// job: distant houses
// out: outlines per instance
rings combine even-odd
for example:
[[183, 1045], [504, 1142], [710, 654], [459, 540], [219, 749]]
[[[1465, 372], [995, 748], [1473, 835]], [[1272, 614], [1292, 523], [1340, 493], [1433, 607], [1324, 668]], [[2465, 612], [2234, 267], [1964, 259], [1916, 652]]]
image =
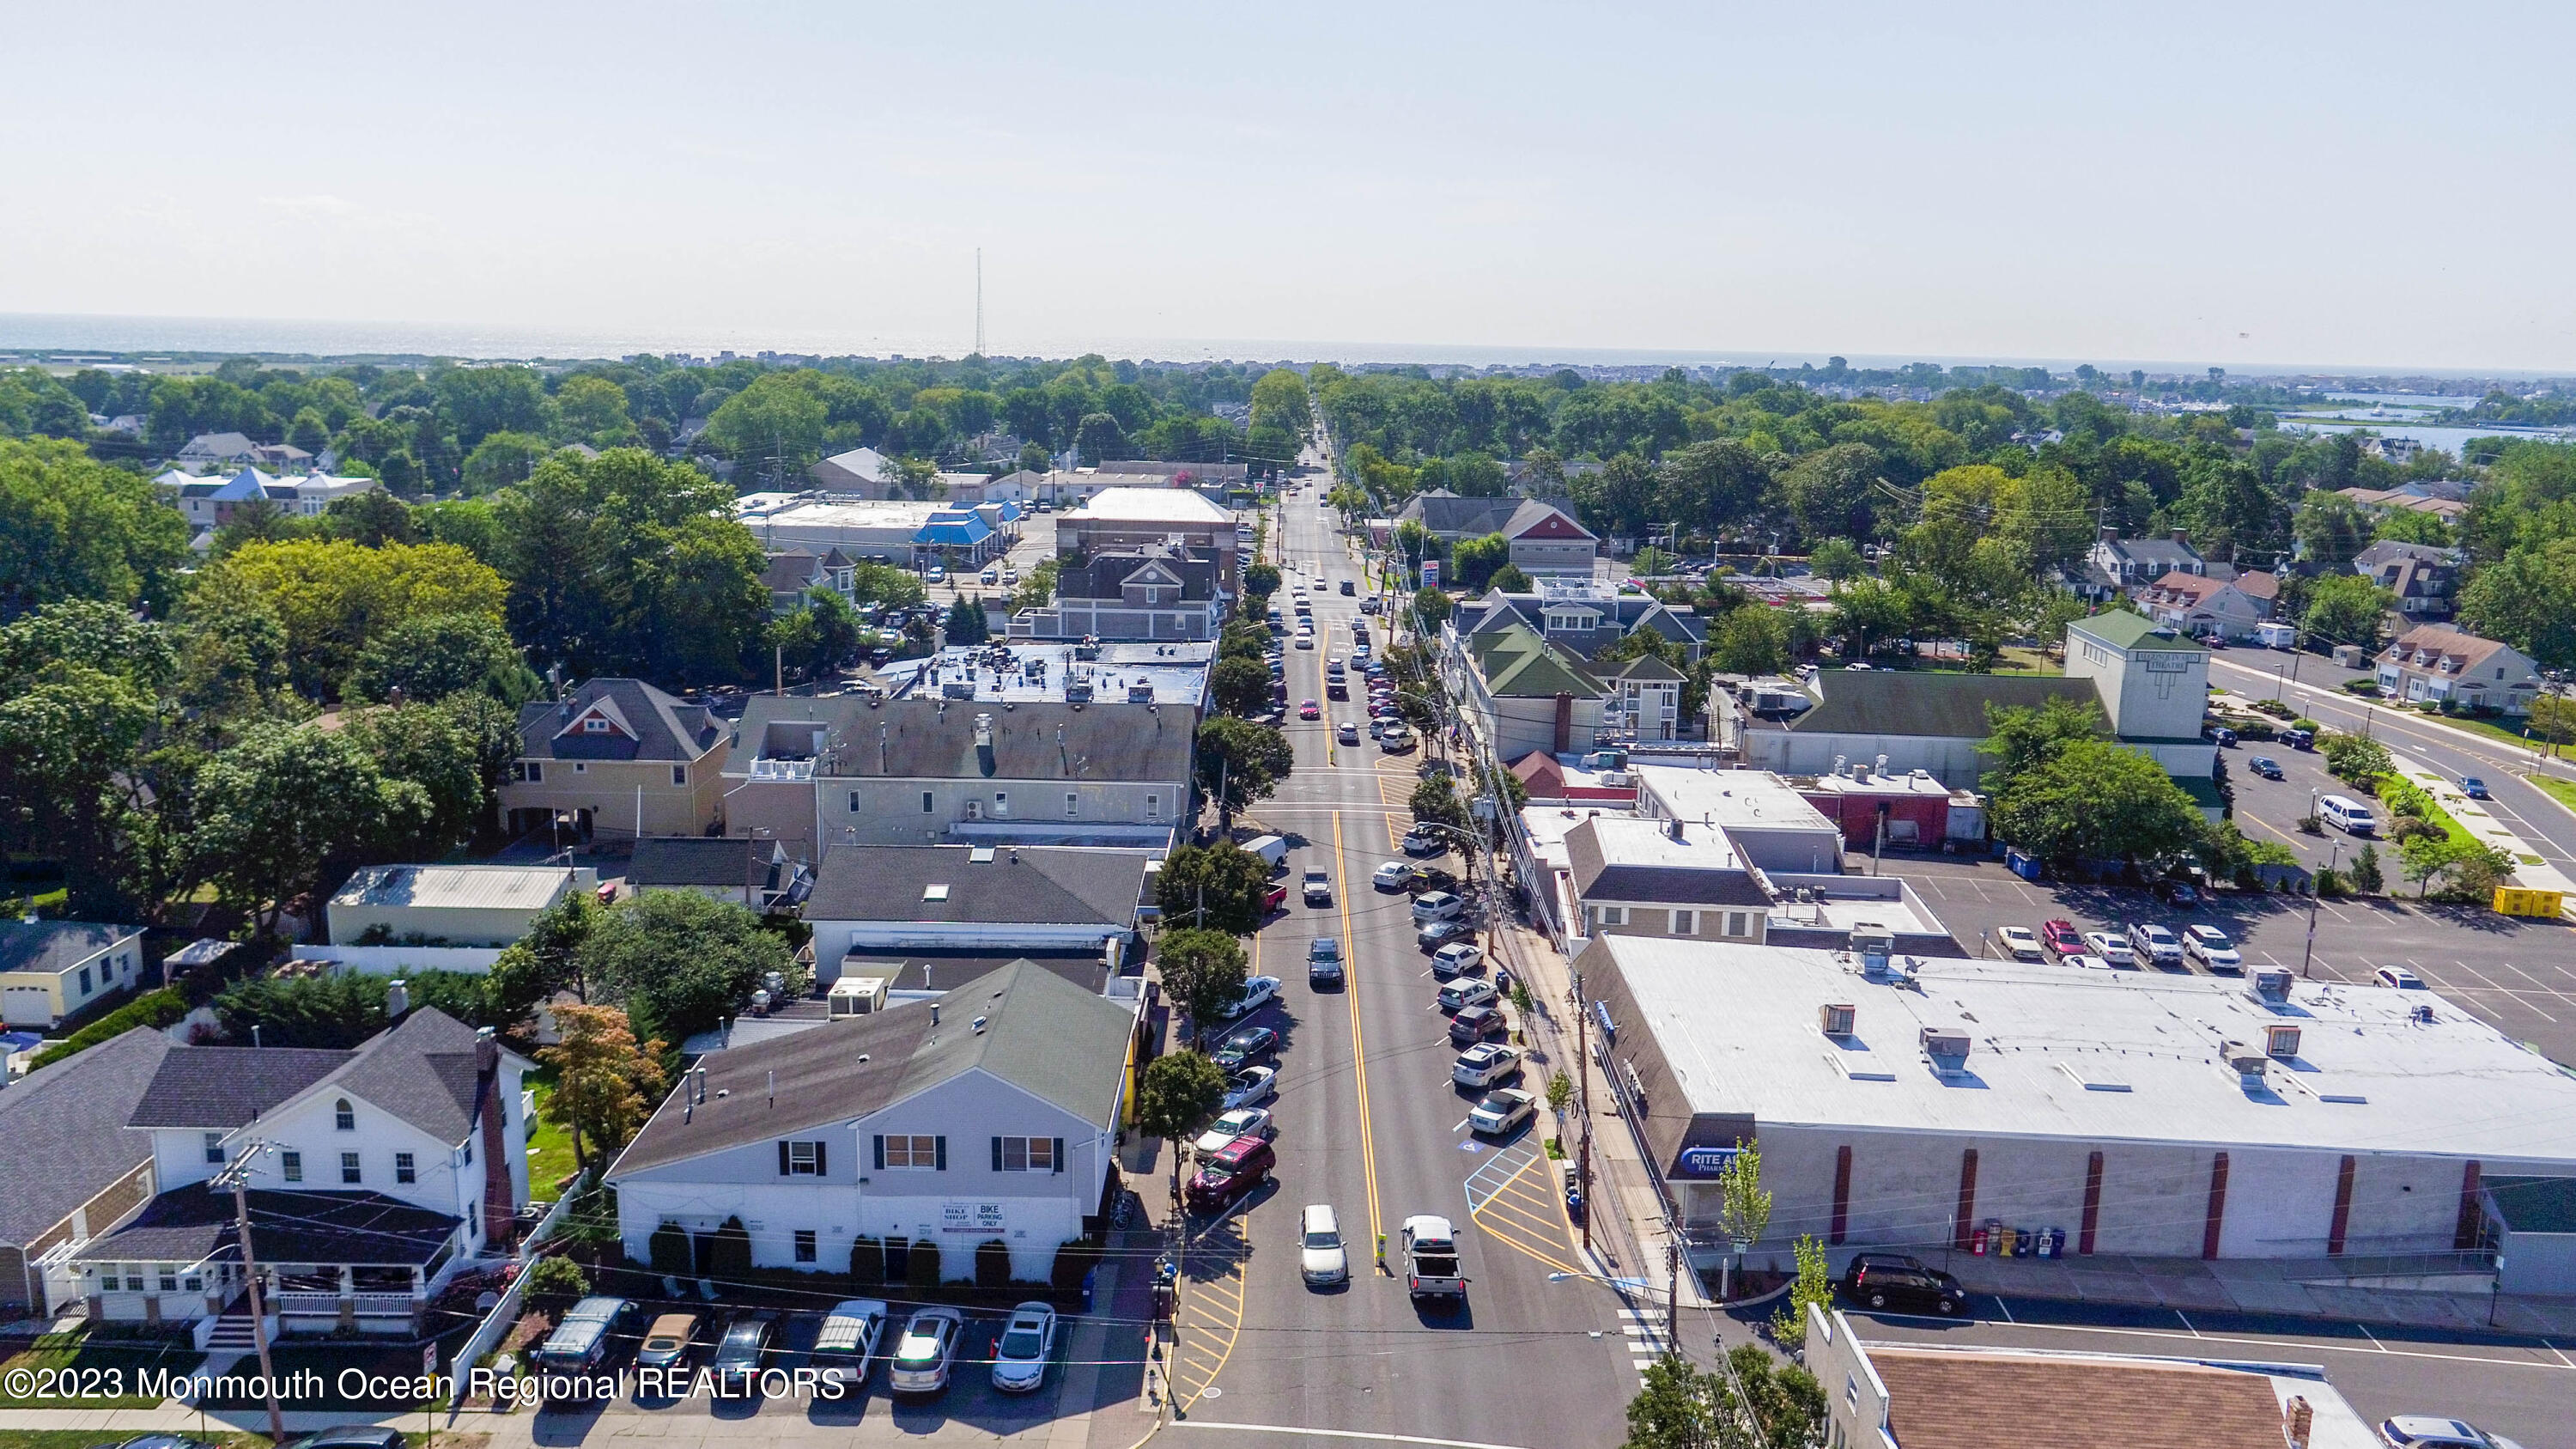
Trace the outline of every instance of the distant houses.
[[2537, 660], [2507, 644], [2444, 625], [2426, 623], [2408, 628], [2377, 657], [2375, 673], [2380, 687], [2391, 696], [2412, 703], [2440, 702], [2475, 709], [2494, 709], [2509, 715], [2525, 715], [2542, 686]]

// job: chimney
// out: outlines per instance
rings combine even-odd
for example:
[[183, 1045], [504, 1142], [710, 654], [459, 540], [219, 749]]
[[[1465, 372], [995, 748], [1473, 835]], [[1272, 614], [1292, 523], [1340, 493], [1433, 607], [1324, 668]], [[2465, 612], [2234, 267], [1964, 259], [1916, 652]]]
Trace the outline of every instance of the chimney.
[[934, 1027], [939, 1025], [940, 1004], [934, 1001], [930, 1006], [931, 1023]]
[[1560, 754], [1570, 752], [1573, 711], [1571, 693], [1561, 692], [1555, 696], [1555, 714], [1553, 752]]
[[386, 1013], [389, 1024], [399, 1024], [407, 1014], [410, 1006], [406, 979], [395, 979], [388, 982], [386, 996]]
[[511, 1162], [506, 1150], [499, 1046], [490, 1027], [478, 1030], [475, 1051], [477, 1078], [476, 1099], [482, 1145], [484, 1180], [483, 1200], [485, 1251], [505, 1251], [516, 1239], [516, 1206]]
[[2188, 546], [2188, 530], [2183, 528], [2175, 528], [2170, 531], [2172, 540], [2176, 545]]
[[2303, 1396], [2293, 1396], [2283, 1405], [2283, 1434], [2290, 1449], [2307, 1449], [2311, 1441], [2314, 1414], [2313, 1407]]

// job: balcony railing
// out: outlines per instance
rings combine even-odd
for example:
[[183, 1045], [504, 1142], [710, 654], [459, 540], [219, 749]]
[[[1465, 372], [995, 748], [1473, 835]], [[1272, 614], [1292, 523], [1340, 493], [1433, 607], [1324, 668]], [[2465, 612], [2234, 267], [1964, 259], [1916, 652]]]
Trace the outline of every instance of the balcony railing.
[[286, 1316], [339, 1316], [345, 1302], [360, 1316], [409, 1316], [419, 1309], [423, 1300], [408, 1292], [359, 1292], [345, 1296], [331, 1293], [283, 1292], [273, 1297], [275, 1311]]

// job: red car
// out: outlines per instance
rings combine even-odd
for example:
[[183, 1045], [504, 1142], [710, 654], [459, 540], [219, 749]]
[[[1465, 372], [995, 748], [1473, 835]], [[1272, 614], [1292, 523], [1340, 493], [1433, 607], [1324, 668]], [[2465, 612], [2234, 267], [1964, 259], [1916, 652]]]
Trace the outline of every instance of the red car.
[[2087, 949], [2078, 930], [2071, 922], [2061, 919], [2053, 919], [2044, 923], [2041, 932], [2043, 946], [2051, 955], [2062, 958], [2071, 955], [2084, 953]]
[[1307, 699], [1301, 703], [1299, 710], [1300, 718], [1304, 720], [1316, 720], [1320, 718], [1321, 711], [1318, 702], [1312, 699]]

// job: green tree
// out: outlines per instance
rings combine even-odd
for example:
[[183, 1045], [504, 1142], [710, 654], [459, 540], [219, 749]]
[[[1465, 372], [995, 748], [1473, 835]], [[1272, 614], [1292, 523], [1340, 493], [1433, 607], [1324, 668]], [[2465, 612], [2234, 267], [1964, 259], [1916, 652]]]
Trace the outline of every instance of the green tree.
[[[926, 602], [927, 590], [919, 577], [906, 570], [889, 565], [860, 562], [853, 570], [852, 602], [859, 605], [876, 604], [904, 606]], [[1040, 565], [1038, 571], [1046, 573], [1051, 583], [1055, 563], [1051, 560]]]
[[1773, 1208], [1773, 1195], [1762, 1183], [1759, 1141], [1738, 1138], [1734, 1152], [1722, 1166], [1716, 1186], [1719, 1199], [1718, 1228], [1731, 1247], [1730, 1265], [1740, 1260], [1744, 1252], [1767, 1234]]
[[466, 457], [462, 468], [465, 491], [472, 495], [488, 494], [525, 481], [539, 463], [554, 451], [554, 446], [543, 437], [530, 433], [503, 431], [485, 436]]
[[61, 600], [84, 599], [157, 609], [167, 607], [188, 556], [189, 528], [174, 508], [162, 504], [149, 480], [102, 465], [74, 441], [0, 439], [0, 613], [13, 614]]
[[2477, 568], [2460, 594], [2459, 613], [2462, 626], [2520, 649], [2545, 665], [2560, 668], [2576, 667], [2576, 536], [2543, 543], [2518, 545], [2499, 560]]
[[1417, 591], [1413, 597], [1410, 606], [1414, 619], [1414, 627], [1426, 635], [1436, 632], [1449, 618], [1453, 610], [1452, 601], [1442, 591], [1426, 587]]
[[2356, 574], [2333, 574], [2317, 580], [2309, 588], [2306, 608], [2301, 620], [2302, 629], [2313, 640], [2333, 644], [2359, 644], [2366, 650], [2375, 649], [2382, 615], [2394, 605], [2392, 595]]
[[322, 516], [322, 536], [350, 541], [369, 548], [380, 548], [388, 544], [410, 544], [422, 541], [413, 519], [413, 509], [387, 491], [376, 489], [335, 499], [327, 505]]
[[70, 910], [79, 919], [118, 919], [125, 826], [146, 803], [139, 794], [138, 754], [161, 715], [150, 673], [141, 678], [79, 649], [35, 640], [49, 624], [69, 625], [77, 614], [104, 612], [84, 630], [96, 644], [144, 634], [112, 606], [64, 602], [8, 627], [1, 642], [12, 657], [0, 678], [0, 804], [14, 822], [7, 830], [62, 861]]
[[624, 390], [608, 377], [586, 374], [566, 378], [556, 392], [555, 402], [564, 431], [574, 439], [602, 448], [634, 442], [634, 429], [629, 414], [629, 400]]
[[2061, 865], [2084, 858], [2155, 862], [2179, 857], [2202, 838], [2203, 818], [2194, 802], [2151, 760], [2108, 740], [2082, 739], [2056, 744], [2041, 762], [2014, 775], [1994, 792], [1993, 836]]
[[592, 1000], [624, 1005], [636, 1033], [675, 1044], [717, 1025], [774, 970], [794, 981], [801, 974], [783, 938], [763, 929], [758, 916], [746, 907], [686, 891], [648, 890], [605, 910], [579, 946], [581, 969]]
[[1466, 806], [1459, 798], [1448, 776], [1436, 774], [1425, 777], [1417, 784], [1408, 801], [1408, 809], [1417, 820], [1459, 829], [1466, 829], [1470, 819]]
[[817, 587], [806, 594], [803, 607], [811, 619], [811, 638], [801, 663], [811, 677], [837, 670], [857, 652], [862, 640], [863, 625], [855, 609], [835, 591]]
[[417, 783], [389, 779], [352, 735], [274, 722], [251, 726], [234, 744], [214, 755], [197, 775], [195, 787], [196, 843], [227, 903], [255, 916], [262, 931], [272, 928], [276, 913], [295, 897], [316, 889], [322, 862], [335, 854], [418, 831], [433, 811], [427, 792]]
[[2325, 758], [2330, 773], [2368, 791], [2375, 791], [2380, 778], [2394, 771], [2393, 760], [2386, 748], [2375, 739], [2341, 732], [2326, 732], [2315, 741], [2317, 750]]
[[733, 461], [746, 473], [775, 487], [799, 475], [820, 458], [828, 414], [820, 373], [801, 370], [764, 373], [713, 411], [702, 439], [705, 446]]
[[512, 1028], [527, 1020], [537, 1006], [566, 990], [586, 999], [587, 983], [582, 970], [582, 947], [605, 913], [592, 894], [575, 890], [535, 916], [521, 939], [504, 949], [490, 971], [494, 1013]]
[[1275, 565], [1265, 562], [1254, 562], [1244, 569], [1244, 588], [1248, 597], [1256, 602], [1265, 601], [1276, 593], [1282, 582], [1281, 572]]
[[944, 637], [949, 647], [984, 644], [989, 638], [988, 618], [980, 596], [970, 597], [960, 594], [954, 601], [946, 619]]
[[1525, 594], [1535, 592], [1535, 585], [1529, 576], [1516, 564], [1506, 563], [1489, 579], [1489, 588], [1511, 594]]
[[1271, 681], [1267, 668], [1259, 662], [1238, 657], [1228, 657], [1219, 660], [1211, 670], [1211, 692], [1218, 708], [1231, 715], [1248, 717], [1264, 710], [1271, 700]]
[[1218, 930], [1186, 927], [1165, 932], [1154, 946], [1165, 997], [1187, 1015], [1200, 1036], [1225, 1019], [1227, 1012], [1241, 999], [1247, 977], [1247, 957], [1236, 938]]
[[2350, 877], [2357, 892], [2363, 894], [2378, 894], [2384, 887], [2385, 882], [2383, 869], [2375, 844], [2365, 843], [2350, 866]]
[[1802, 1234], [1793, 1245], [1797, 1271], [1790, 1288], [1788, 1305], [1772, 1319], [1773, 1339], [1785, 1349], [1795, 1351], [1804, 1347], [1810, 1308], [1822, 1308], [1830, 1312], [1833, 1306], [1833, 1286], [1823, 1244], [1811, 1236]]
[[541, 682], [526, 668], [497, 619], [478, 613], [443, 613], [402, 619], [366, 642], [344, 692], [352, 698], [378, 702], [393, 700], [396, 690], [407, 701], [435, 701], [461, 692], [479, 691], [514, 707], [536, 696]]
[[1739, 1344], [1728, 1351], [1727, 1360], [1736, 1384], [1740, 1385], [1743, 1411], [1761, 1429], [1761, 1442], [1770, 1449], [1810, 1449], [1825, 1442], [1828, 1397], [1814, 1374], [1798, 1364], [1779, 1362], [1757, 1344]]
[[532, 368], [500, 367], [445, 368], [432, 379], [440, 416], [453, 430], [456, 447], [470, 452], [493, 433], [513, 431], [543, 436], [552, 432], [556, 421], [553, 401], [546, 396], [539, 376]]
[[1183, 1049], [1160, 1056], [1147, 1065], [1138, 1083], [1135, 1112], [1137, 1130], [1164, 1142], [1171, 1156], [1173, 1202], [1179, 1203], [1180, 1181], [1186, 1145], [1219, 1112], [1226, 1088], [1226, 1075], [1206, 1055]]
[[451, 613], [499, 619], [506, 591], [500, 576], [458, 548], [437, 544], [367, 548], [346, 540], [304, 540], [246, 545], [201, 572], [198, 587], [238, 587], [263, 599], [287, 631], [289, 671], [298, 689], [315, 698], [331, 698], [354, 669], [369, 642], [404, 621]]
[[1711, 668], [1717, 672], [1753, 676], [1778, 674], [1790, 665], [1790, 633], [1787, 620], [1775, 610], [1761, 605], [1747, 605], [1729, 611], [1717, 621], [1710, 635], [1707, 657]]
[[1626, 1409], [1628, 1430], [1623, 1449], [1751, 1449], [1752, 1437], [1737, 1412], [1734, 1396], [1723, 1376], [1697, 1368], [1684, 1358], [1669, 1352], [1645, 1368], [1640, 1389]]
[[1510, 541], [1498, 532], [1478, 538], [1462, 540], [1453, 547], [1450, 563], [1455, 577], [1448, 581], [1472, 594], [1479, 594], [1489, 587], [1495, 574], [1510, 562]]
[[1809, 563], [1812, 572], [1834, 584], [1842, 584], [1866, 572], [1866, 564], [1858, 547], [1846, 538], [1829, 538], [1818, 543], [1811, 552]]
[[2293, 534], [2310, 561], [2331, 572], [2342, 572], [2370, 540], [2370, 527], [2352, 500], [2334, 492], [2311, 491], [2300, 504], [2293, 522]]
[[1263, 913], [1262, 902], [1270, 887], [1271, 868], [1263, 858], [1240, 848], [1228, 840], [1220, 839], [1207, 846], [1183, 845], [1171, 851], [1157, 880], [1157, 902], [1164, 920], [1176, 926], [1200, 927], [1233, 936], [1248, 936], [1258, 931]]
[[2006, 789], [2023, 774], [2046, 763], [2062, 745], [2101, 737], [2107, 730], [2097, 706], [2052, 697], [2036, 708], [1984, 707], [1990, 735], [1978, 748], [1993, 763], [1981, 782], [1990, 792]]
[[2463, 858], [2467, 850], [2479, 848], [2452, 839], [2445, 834], [2437, 832], [2431, 834], [2411, 835], [2399, 844], [2401, 867], [2406, 878], [2418, 885], [2420, 899], [2428, 892], [2431, 880]]
[[1271, 796], [1293, 768], [1294, 751], [1278, 728], [1220, 714], [1202, 722], [1196, 740], [1195, 767], [1200, 790], [1219, 805], [1221, 828], [1230, 832], [1233, 813]]
[[1916, 605], [1910, 596], [1883, 580], [1866, 578], [1836, 589], [1826, 631], [1837, 640], [1846, 661], [1865, 661], [1871, 645], [1897, 638], [1912, 629], [1916, 622]]
[[1824, 448], [1800, 459], [1780, 476], [1780, 487], [1790, 515], [1806, 538], [1817, 542], [1836, 537], [1856, 539], [1872, 537], [1875, 514], [1869, 497], [1883, 470], [1878, 453], [1863, 443], [1844, 443]]

